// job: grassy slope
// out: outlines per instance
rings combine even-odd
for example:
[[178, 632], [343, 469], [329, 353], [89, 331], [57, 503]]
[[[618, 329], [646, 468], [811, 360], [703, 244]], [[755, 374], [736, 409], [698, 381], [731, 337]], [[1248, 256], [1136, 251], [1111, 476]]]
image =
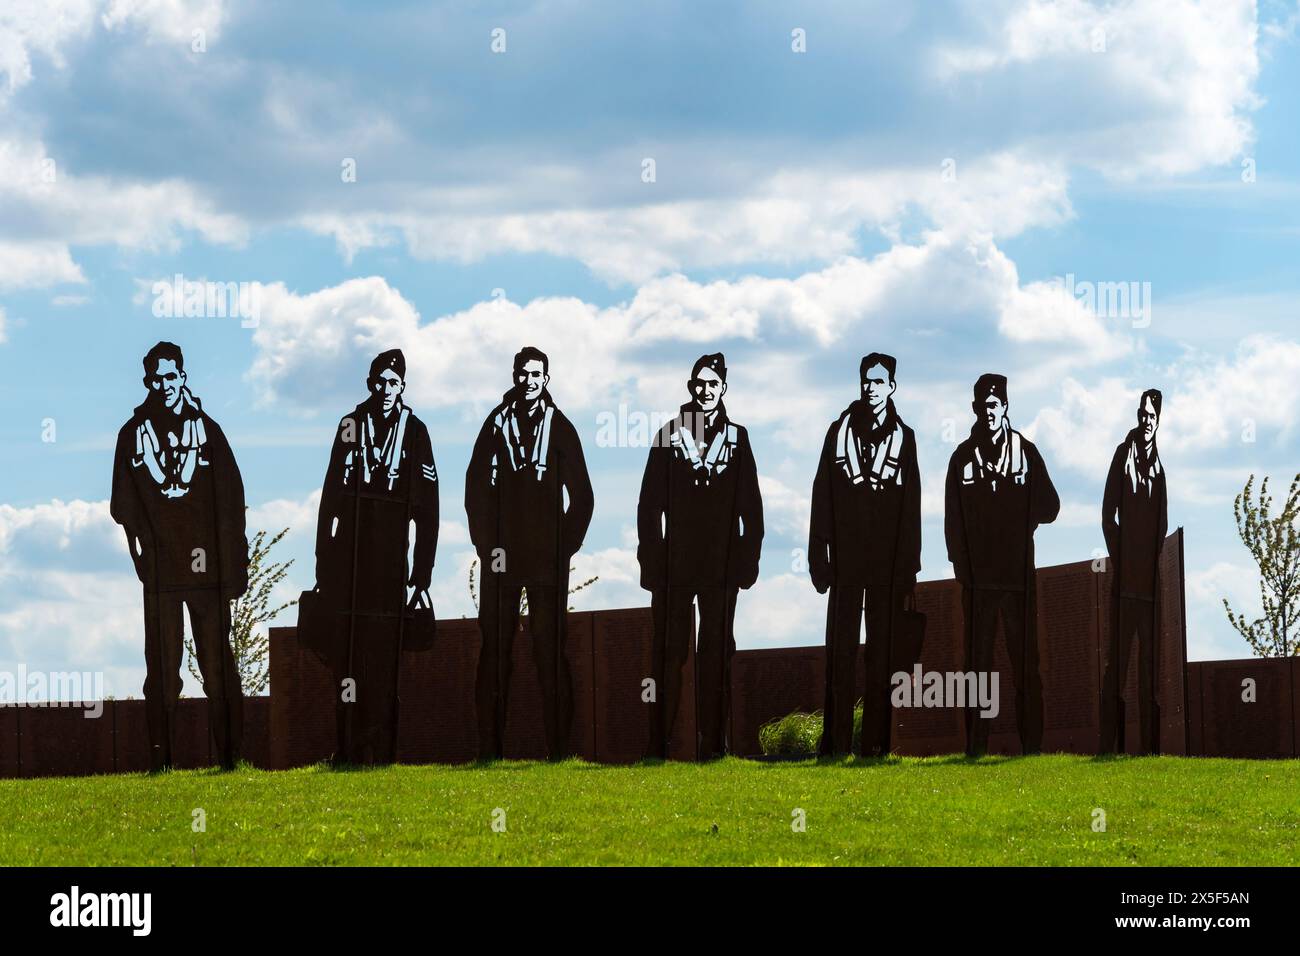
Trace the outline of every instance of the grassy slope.
[[[891, 758], [885, 761], [762, 763], [730, 759], [706, 765], [677, 764], [622, 767], [515, 762], [463, 767], [415, 766], [336, 772], [324, 767], [271, 773], [245, 768], [228, 775], [213, 771], [32, 780], [0, 780], [0, 863], [6, 864], [757, 864], [1092, 864], [1096, 865], [1289, 864], [1300, 862], [1300, 762], [1149, 758], [1096, 759], [1058, 755], [1027, 759]], [[506, 833], [492, 832], [490, 815], [496, 806], [506, 809]], [[807, 811], [807, 832], [791, 831], [793, 808]], [[1105, 808], [1108, 832], [1092, 831], [1092, 810]], [[191, 831], [192, 810], [206, 810], [206, 833]]]

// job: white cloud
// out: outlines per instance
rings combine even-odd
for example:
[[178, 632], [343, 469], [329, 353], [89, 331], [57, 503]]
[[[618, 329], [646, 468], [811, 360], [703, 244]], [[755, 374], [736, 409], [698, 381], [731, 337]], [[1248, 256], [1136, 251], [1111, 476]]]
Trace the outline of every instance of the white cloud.
[[1059, 405], [1042, 407], [1026, 430], [1043, 449], [1048, 461], [1071, 467], [1089, 475], [1104, 478], [1116, 446], [1136, 423], [1137, 400], [1145, 386], [1132, 385], [1120, 378], [1107, 377], [1091, 388], [1070, 377], [1061, 383]]
[[215, 38], [225, 17], [224, 0], [106, 0], [27, 0], [7, 0], [0, 10], [0, 72], [5, 78], [5, 92], [12, 93], [34, 78], [33, 55], [43, 56], [57, 69], [66, 68], [65, 47], [92, 34], [97, 12], [103, 7], [100, 23], [110, 31], [133, 23], [143, 28], [148, 40], [161, 39], [189, 43], [194, 28], [207, 30], [209, 38]]
[[1240, 635], [1228, 625], [1223, 599], [1227, 599], [1235, 612], [1253, 620], [1261, 613], [1258, 570], [1252, 566], [1219, 559], [1203, 569], [1189, 570], [1186, 577], [1189, 659], [1235, 659], [1253, 656], [1253, 651]]
[[806, 539], [808, 532], [811, 504], [810, 495], [798, 491], [774, 477], [760, 473], [759, 482], [763, 505], [765, 533], [785, 535], [798, 540]]
[[[415, 258], [468, 262], [507, 252], [542, 253], [579, 260], [610, 282], [645, 283], [653, 277], [685, 269], [735, 266], [758, 262], [830, 261], [853, 252], [863, 229], [896, 236], [906, 215], [917, 211], [936, 228], [995, 236], [1017, 235], [1029, 227], [1060, 224], [1073, 214], [1066, 192], [1068, 179], [1060, 165], [1027, 162], [1009, 153], [999, 153], [964, 164], [955, 179], [946, 179], [938, 162], [929, 167], [783, 170], [759, 180], [752, 191], [726, 199], [641, 200], [608, 207], [579, 207], [520, 212], [501, 207], [540, 188], [525, 179], [505, 193], [473, 186], [451, 194], [444, 190], [403, 192], [399, 209], [314, 213], [302, 217], [304, 227], [335, 238], [349, 259], [364, 247], [391, 244], [399, 233]], [[515, 175], [551, 180], [555, 171], [523, 168]]]
[[10, 94], [33, 79], [32, 54], [38, 54], [49, 59], [56, 68], [65, 67], [63, 48], [73, 39], [86, 36], [93, 26], [93, 15], [99, 0], [8, 0], [0, 9], [0, 72], [5, 78], [5, 91]]
[[1023, 84], [1022, 114], [1049, 125], [1038, 145], [1047, 155], [1065, 155], [1117, 178], [1182, 174], [1205, 166], [1225, 163], [1243, 154], [1254, 140], [1248, 113], [1263, 103], [1254, 89], [1259, 73], [1256, 12], [1252, 0], [1203, 3], [1195, 0], [1120, 0], [1104, 4], [1073, 0], [1026, 0], [986, 7], [984, 40], [946, 45], [933, 53], [935, 73], [947, 82], [1006, 75]]
[[1274, 436], [1279, 442], [1291, 438], [1300, 419], [1300, 341], [1269, 336], [1251, 335], [1243, 338], [1233, 354], [1214, 358], [1198, 355], [1179, 361], [1169, 369], [1167, 378], [1176, 385], [1164, 394], [1167, 417], [1163, 415], [1162, 431], [1167, 424], [1169, 438], [1187, 451], [1239, 445], [1250, 430], [1255, 431], [1255, 441]]
[[[649, 410], [662, 408], [668, 376], [658, 355], [668, 343], [737, 347], [762, 368], [764, 382], [785, 382], [785, 388], [756, 390], [746, 396], [745, 421], [786, 423], [805, 383], [811, 391], [803, 411], [820, 419], [830, 413], [817, 396], [827, 384], [797, 364], [829, 349], [858, 348], [860, 338], [887, 320], [893, 327], [926, 324], [925, 331], [967, 342], [983, 329], [1039, 358], [1035, 374], [1044, 381], [1058, 380], [1060, 371], [1124, 354], [1130, 345], [1063, 291], [1021, 290], [1014, 264], [987, 238], [958, 239], [933, 231], [918, 245], [899, 245], [871, 259], [846, 257], [821, 270], [790, 279], [756, 277], [701, 283], [676, 275], [650, 280], [628, 302], [602, 309], [575, 298], [540, 298], [521, 305], [501, 297], [422, 324], [414, 306], [381, 277], [355, 279], [302, 296], [278, 283], [261, 288], [261, 321], [252, 338], [258, 353], [248, 375], [264, 399], [299, 409], [317, 409], [327, 397], [361, 388], [368, 359], [385, 348], [402, 347], [410, 369], [409, 393], [414, 406], [480, 408], [497, 400], [508, 386], [511, 357], [523, 344], [533, 344], [554, 355], [553, 388], [562, 405], [573, 408], [612, 407], [631, 399]], [[952, 363], [963, 356], [936, 348], [939, 363]], [[996, 350], [988, 340], [978, 346], [985, 354]]]
[[60, 166], [39, 142], [6, 137], [0, 130], [0, 244], [0, 289], [38, 288], [65, 283], [85, 283], [85, 277], [70, 253], [70, 245], [109, 245], [153, 251], [177, 248], [184, 233], [193, 233], [214, 244], [239, 245], [247, 240], [247, 228], [240, 220], [220, 212], [192, 186], [177, 178], [153, 182], [127, 181], [94, 175], [80, 176]]
[[0, 240], [0, 290], [11, 290], [25, 288], [41, 288], [64, 283], [85, 283], [85, 278], [79, 266], [72, 260], [68, 247], [60, 243], [37, 242], [9, 242]]
[[107, 693], [139, 695], [139, 684], [131, 680], [123, 687], [111, 679], [131, 673], [132, 651], [142, 654], [141, 591], [126, 552], [125, 538], [109, 516], [107, 502], [63, 501], [57, 499], [27, 508], [0, 505], [0, 629], [0, 666], [25, 665], [33, 670], [106, 671], [108, 682]]
[[195, 30], [204, 30], [207, 40], [216, 39], [226, 15], [224, 0], [109, 0], [100, 21], [106, 28], [112, 30], [132, 25], [143, 29], [150, 42], [157, 40], [190, 44]]
[[735, 630], [738, 647], [763, 648], [812, 645], [825, 641], [824, 625], [827, 597], [818, 594], [811, 584], [807, 574], [786, 572], [772, 575], [765, 574], [750, 590], [741, 592], [737, 604]]
[[1164, 457], [1197, 472], [1210, 466], [1201, 453], [1213, 449], [1244, 449], [1248, 435], [1253, 442], [1284, 442], [1292, 437], [1300, 420], [1300, 341], [1257, 335], [1243, 338], [1233, 354], [1213, 357], [1193, 352], [1166, 368], [1149, 370], [1147, 380], [1135, 381], [1109, 376], [1090, 386], [1068, 376], [1061, 384], [1058, 404], [1042, 408], [1027, 430], [1060, 462], [1086, 473], [1103, 476], [1116, 446], [1136, 423], [1137, 398], [1146, 387], [1159, 387], [1164, 394], [1159, 439]]

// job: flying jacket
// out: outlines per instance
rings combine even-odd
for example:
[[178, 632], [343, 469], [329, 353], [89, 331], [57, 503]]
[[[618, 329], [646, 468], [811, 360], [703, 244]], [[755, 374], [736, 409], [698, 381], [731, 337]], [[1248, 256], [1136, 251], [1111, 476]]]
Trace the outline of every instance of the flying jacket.
[[[556, 586], [567, 579], [569, 560], [581, 547], [593, 514], [594, 498], [579, 436], [567, 417], [556, 407], [547, 390], [542, 392], [536, 417], [529, 417], [513, 402], [517, 390], [511, 389], [486, 419], [475, 442], [465, 477], [465, 505], [471, 538], [486, 572], [502, 573], [504, 581]], [[567, 510], [563, 504], [566, 492], [569, 500]]]
[[1053, 522], [1059, 513], [1060, 501], [1040, 453], [1032, 443], [1007, 425], [995, 459], [989, 460], [977, 436], [978, 423], [968, 438], [959, 444], [951, 457], [945, 485], [945, 535], [948, 553], [959, 581], [965, 586], [980, 589], [1032, 591], [1034, 570], [1034, 533], [1039, 525]]
[[885, 424], [878, 430], [866, 402], [860, 399], [851, 404], [828, 429], [813, 486], [809, 538], [809, 572], [815, 587], [821, 593], [833, 584], [860, 587], [873, 583], [913, 582], [920, 569], [921, 537], [921, 490], [914, 432], [897, 416], [892, 400], [888, 401]]
[[163, 591], [217, 589], [224, 599], [233, 600], [248, 590], [248, 551], [244, 491], [239, 468], [223, 432], [188, 389], [182, 389], [181, 414], [143, 402], [119, 431], [114, 456], [110, 514], [140, 546], [140, 553], [132, 553], [138, 577], [147, 588]]
[[721, 402], [710, 424], [694, 403], [688, 403], [657, 434], [647, 459], [637, 508], [638, 552], [642, 587], [650, 591], [664, 586], [749, 588], [757, 580], [764, 527], [762, 502], [755, 462], [746, 429], [730, 421]]
[[1159, 556], [1167, 530], [1167, 502], [1166, 477], [1157, 451], [1148, 462], [1142, 458], [1142, 438], [1135, 428], [1116, 449], [1109, 469], [1103, 496], [1102, 524], [1109, 555], [1113, 563], [1119, 596], [1153, 599], [1158, 592]]
[[[319, 505], [316, 543], [317, 583], [337, 607], [351, 606], [354, 613], [395, 613], [404, 602], [407, 583], [422, 592], [430, 586], [439, 532], [439, 501], [437, 475], [428, 428], [399, 400], [385, 428], [371, 401], [366, 400], [340, 421], [332, 447]], [[412, 567], [407, 575], [407, 554], [412, 521], [415, 526]], [[355, 552], [356, 600], [352, 603]]]

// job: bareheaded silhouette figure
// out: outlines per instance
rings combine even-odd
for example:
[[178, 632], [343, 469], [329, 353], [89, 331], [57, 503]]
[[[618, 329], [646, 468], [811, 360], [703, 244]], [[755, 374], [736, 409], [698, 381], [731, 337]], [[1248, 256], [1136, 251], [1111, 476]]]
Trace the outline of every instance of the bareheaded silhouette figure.
[[[977, 419], [968, 438], [959, 444], [950, 460], [946, 481], [945, 532], [948, 554], [962, 587], [966, 637], [966, 670], [985, 675], [992, 669], [997, 620], [1000, 614], [1015, 682], [1017, 723], [1023, 754], [1040, 753], [1043, 727], [1042, 684], [1037, 643], [1034, 532], [1039, 525], [1054, 522], [1059, 511], [1059, 498], [1038, 449], [1010, 426], [1007, 381], [1003, 375], [986, 373], [975, 382], [972, 408]], [[987, 752], [988, 721], [979, 717], [973, 701], [966, 708], [967, 755], [978, 756]]]
[[199, 667], [208, 704], [209, 724], [221, 766], [232, 769], [238, 757], [242, 733], [242, 688], [230, 641], [231, 603], [248, 589], [248, 547], [245, 530], [245, 498], [239, 469], [224, 434], [188, 388], [182, 350], [171, 342], [159, 342], [143, 357], [144, 383], [149, 393], [119, 432], [115, 453], [110, 510], [115, 521], [123, 526], [136, 571], [144, 590], [146, 673], [144, 688], [152, 770], [172, 766], [174, 714], [182, 686], [183, 608], [188, 608]]
[[638, 553], [642, 587], [651, 591], [654, 634], [651, 664], [655, 695], [651, 703], [648, 756], [665, 758], [677, 713], [697, 601], [700, 610], [695, 679], [697, 755], [708, 759], [729, 750], [730, 663], [735, 647], [733, 629], [737, 595], [756, 581], [764, 526], [756, 467], [746, 429], [730, 420], [722, 400], [727, 390], [727, 367], [722, 353], [701, 356], [694, 364], [687, 387], [692, 399], [681, 406], [678, 416], [659, 431], [649, 453], [638, 502]]
[[569, 561], [581, 547], [592, 516], [594, 499], [578, 433], [549, 395], [549, 359], [541, 350], [527, 346], [514, 356], [513, 386], [485, 421], [474, 445], [465, 480], [465, 504], [471, 538], [482, 568], [479, 618], [481, 642], [476, 689], [480, 760], [502, 756], [514, 636], [519, 627], [521, 591], [527, 591], [529, 622], [542, 697], [544, 734], [550, 759], [567, 756], [573, 708], [571, 679], [565, 648]]
[[439, 531], [439, 503], [437, 474], [428, 429], [404, 401], [406, 365], [403, 353], [395, 348], [374, 357], [366, 381], [369, 396], [338, 422], [320, 499], [316, 540], [316, 579], [331, 633], [316, 637], [333, 671], [338, 739], [334, 760], [351, 764], [392, 763], [396, 758], [398, 690], [401, 648], [412, 646], [414, 610], [431, 607], [428, 596]]
[[1159, 555], [1167, 530], [1166, 478], [1156, 444], [1163, 395], [1156, 388], [1143, 391], [1137, 411], [1137, 424], [1115, 450], [1106, 480], [1102, 510], [1102, 525], [1114, 575], [1113, 580], [1109, 653], [1103, 679], [1100, 724], [1100, 752], [1109, 753], [1125, 749], [1121, 686], [1126, 674], [1135, 636], [1138, 655], [1138, 702], [1141, 753], [1159, 753], [1155, 676], [1157, 648], [1157, 603], [1159, 592]]
[[826, 756], [851, 753], [858, 649], [864, 613], [866, 618], [866, 676], [861, 751], [864, 756], [888, 753], [891, 745], [890, 669], [899, 613], [911, 599], [920, 567], [921, 535], [921, 490], [914, 431], [901, 420], [894, 405], [896, 358], [873, 351], [860, 361], [860, 398], [852, 402], [828, 428], [813, 487], [809, 540], [809, 571], [818, 593], [828, 592], [824, 726], [819, 751]]

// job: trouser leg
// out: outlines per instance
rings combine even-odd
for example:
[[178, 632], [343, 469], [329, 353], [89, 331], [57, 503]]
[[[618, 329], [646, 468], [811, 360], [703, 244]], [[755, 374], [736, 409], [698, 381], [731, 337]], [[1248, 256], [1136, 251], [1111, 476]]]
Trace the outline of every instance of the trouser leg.
[[824, 676], [823, 728], [818, 745], [818, 756], [828, 756], [833, 753], [832, 716], [834, 712], [834, 649], [836, 645], [835, 636], [836, 590], [833, 586], [827, 595], [824, 660], [823, 664]]
[[890, 700], [890, 669], [892, 665], [891, 645], [896, 617], [897, 601], [902, 599], [889, 583], [871, 586], [866, 593], [867, 634], [865, 656], [865, 671], [864, 704], [861, 752], [863, 756], [884, 755], [890, 751], [893, 716]]
[[1124, 750], [1124, 719], [1121, 695], [1127, 671], [1132, 634], [1131, 630], [1125, 630], [1120, 611], [1121, 602], [1117, 594], [1112, 601], [1107, 663], [1103, 674], [1099, 721], [1099, 753], [1112, 753]]
[[476, 706], [479, 737], [479, 755], [481, 759], [501, 758], [512, 664], [511, 656], [514, 636], [518, 628], [521, 586], [504, 584], [499, 575], [488, 571], [483, 574], [479, 616], [481, 641], [476, 684]]
[[1023, 754], [1035, 754], [1041, 752], [1043, 720], [1042, 685], [1035, 628], [1030, 626], [1027, 616], [1027, 597], [1025, 592], [1010, 591], [1001, 593], [999, 601], [1016, 690], [1017, 725]]
[[701, 757], [708, 758], [726, 753], [726, 709], [729, 697], [725, 683], [729, 674], [729, 664], [734, 641], [732, 631], [737, 590], [730, 588], [712, 588], [698, 593], [700, 620], [697, 650], [698, 700], [697, 722], [701, 743]]
[[356, 681], [347, 659], [347, 649], [345, 644], [336, 659], [331, 660], [331, 668], [333, 680], [332, 692], [334, 697], [336, 724], [336, 744], [334, 758], [335, 763], [348, 763], [353, 762], [352, 734], [350, 724], [354, 722], [355, 683], [345, 686], [345, 681]]
[[367, 617], [359, 614], [349, 614], [340, 625], [344, 632], [332, 662], [333, 689], [335, 708], [337, 737], [335, 761], [350, 764], [359, 764], [363, 762], [364, 727], [360, 713], [361, 699], [365, 692], [363, 677], [366, 670], [364, 656], [368, 640]]
[[[827, 662], [827, 679], [828, 701], [824, 712], [823, 751], [833, 755], [852, 753], [853, 714], [856, 697], [856, 663], [861, 632], [865, 589], [854, 587], [832, 586], [830, 593], [834, 608]], [[825, 743], [829, 734], [829, 745]]]
[[357, 695], [355, 708], [354, 747], [356, 762], [366, 764], [387, 764], [395, 761], [394, 727], [397, 670], [396, 653], [397, 649], [396, 622], [383, 618], [359, 618], [357, 624], [357, 644], [354, 656]]
[[[991, 592], [970, 588], [963, 588], [963, 599], [966, 625], [966, 647], [965, 668], [966, 672], [974, 672], [978, 682], [978, 674], [991, 674], [996, 627], [998, 605]], [[967, 701], [966, 724], [967, 754], [971, 756], [979, 756], [986, 753], [989, 730], [989, 720], [980, 716], [978, 701]]]
[[1138, 700], [1140, 752], [1146, 754], [1158, 753], [1158, 728], [1154, 725], [1155, 677], [1155, 656], [1157, 652], [1155, 636], [1154, 603], [1136, 599], [1121, 599], [1121, 620], [1125, 633], [1135, 635], [1138, 658]]
[[232, 768], [239, 755], [243, 729], [243, 698], [240, 678], [231, 643], [230, 602], [222, 598], [217, 590], [188, 594], [185, 601], [189, 609], [197, 660], [208, 702], [209, 725], [219, 762], [224, 767]]
[[549, 759], [561, 759], [568, 755], [568, 743], [572, 720], [572, 682], [566, 650], [566, 614], [563, 609], [561, 593], [567, 598], [567, 587], [529, 585], [528, 589], [529, 599], [529, 626], [532, 633], [534, 653], [542, 699], [544, 733]]
[[146, 675], [143, 690], [146, 703], [146, 718], [150, 744], [150, 769], [163, 769], [172, 766], [176, 702], [179, 698], [182, 686], [180, 671], [183, 653], [183, 608], [181, 599], [166, 592], [157, 595], [146, 589], [144, 599]]
[[688, 657], [694, 611], [694, 594], [683, 588], [659, 588], [652, 594], [652, 613], [654, 628], [654, 647], [652, 653], [653, 677], [655, 681], [655, 699], [650, 706], [650, 733], [647, 755], [664, 758], [668, 756], [669, 743], [679, 710], [684, 668]]

